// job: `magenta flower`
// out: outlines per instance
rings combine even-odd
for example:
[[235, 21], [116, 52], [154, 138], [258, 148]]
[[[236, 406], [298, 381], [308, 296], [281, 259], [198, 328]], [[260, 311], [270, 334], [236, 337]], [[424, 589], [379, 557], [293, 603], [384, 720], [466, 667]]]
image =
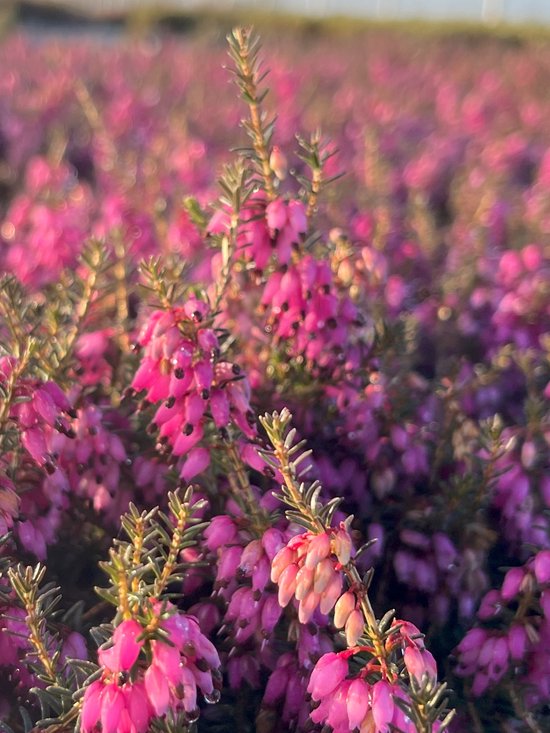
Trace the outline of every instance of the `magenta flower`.
[[105, 650], [99, 650], [98, 657], [101, 665], [116, 673], [129, 671], [137, 660], [141, 649], [143, 646], [143, 641], [137, 638], [143, 634], [143, 628], [136, 620], [124, 620], [115, 630], [113, 636], [113, 646]]
[[348, 664], [347, 659], [344, 655], [336, 653], [324, 654], [317, 663], [311, 675], [307, 690], [312, 696], [314, 700], [321, 700], [328, 694], [334, 691], [341, 683], [348, 673]]

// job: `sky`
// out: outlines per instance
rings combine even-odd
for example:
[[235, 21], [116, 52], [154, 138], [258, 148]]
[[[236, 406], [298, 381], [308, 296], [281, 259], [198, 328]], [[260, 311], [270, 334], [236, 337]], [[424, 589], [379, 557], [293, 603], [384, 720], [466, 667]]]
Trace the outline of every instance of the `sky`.
[[285, 10], [303, 11], [318, 14], [350, 13], [364, 16], [399, 17], [421, 17], [470, 19], [474, 20], [498, 18], [512, 22], [531, 22], [550, 23], [550, 0], [235, 0], [235, 5], [249, 4], [258, 7], [273, 7]]

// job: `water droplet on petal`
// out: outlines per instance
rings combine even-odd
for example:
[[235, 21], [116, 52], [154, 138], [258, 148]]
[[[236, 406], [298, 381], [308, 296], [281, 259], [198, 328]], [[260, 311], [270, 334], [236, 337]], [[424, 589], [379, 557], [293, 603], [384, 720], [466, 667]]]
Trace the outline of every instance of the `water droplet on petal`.
[[221, 697], [221, 694], [219, 690], [215, 689], [209, 694], [205, 694], [204, 697], [206, 703], [210, 704], [214, 704], [218, 703]]
[[195, 722], [198, 720], [200, 713], [199, 709], [198, 708], [192, 711], [187, 711], [186, 716], [190, 724], [191, 723]]

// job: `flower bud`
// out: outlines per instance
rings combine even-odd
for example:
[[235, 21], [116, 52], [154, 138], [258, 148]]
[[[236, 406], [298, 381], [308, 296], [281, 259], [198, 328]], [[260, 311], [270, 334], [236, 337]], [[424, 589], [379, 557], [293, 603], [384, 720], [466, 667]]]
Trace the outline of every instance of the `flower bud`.
[[550, 583], [550, 550], [542, 550], [536, 556], [534, 562], [534, 568], [535, 576], [539, 584], [544, 585]]
[[282, 181], [286, 178], [287, 172], [287, 161], [286, 157], [278, 145], [274, 145], [270, 156], [269, 163], [271, 169], [277, 178]]
[[278, 583], [281, 575], [288, 566], [294, 562], [295, 554], [288, 546], [283, 546], [277, 553], [272, 561], [271, 574], [271, 579], [273, 583]]
[[284, 608], [288, 604], [295, 592], [296, 588], [296, 578], [298, 571], [298, 566], [295, 564], [291, 564], [286, 567], [278, 578], [279, 591], [278, 594], [279, 604]]
[[350, 730], [360, 726], [368, 711], [369, 707], [369, 688], [367, 683], [361, 678], [357, 678], [352, 681], [348, 690], [346, 700], [349, 725]]
[[349, 648], [354, 647], [364, 631], [364, 620], [362, 612], [358, 609], [354, 609], [350, 614], [345, 625], [345, 629], [346, 641]]
[[312, 672], [307, 689], [312, 696], [314, 700], [321, 700], [335, 690], [341, 683], [347, 675], [348, 671], [348, 664], [345, 658], [339, 654], [335, 653], [329, 653], [324, 655], [320, 658]]
[[351, 537], [345, 528], [342, 525], [336, 532], [333, 542], [334, 553], [337, 557], [339, 562], [343, 565], [345, 565], [350, 561], [352, 548]]
[[394, 710], [394, 703], [392, 693], [392, 687], [386, 680], [380, 680], [373, 685], [372, 690], [371, 704], [372, 708], [373, 718], [378, 730], [383, 731], [387, 730], [389, 724], [392, 719]]
[[210, 454], [207, 448], [201, 447], [196, 447], [190, 450], [180, 472], [180, 477], [186, 482], [188, 482], [196, 476], [204, 471], [210, 464]]
[[205, 530], [204, 535], [208, 549], [214, 551], [224, 545], [228, 545], [234, 542], [237, 536], [237, 529], [232, 519], [226, 515], [218, 515], [211, 520], [210, 524]]
[[315, 567], [314, 582], [314, 591], [317, 593], [321, 593], [325, 591], [332, 578], [333, 574], [336, 572], [334, 568], [333, 563], [329, 558], [326, 558]]
[[324, 592], [321, 594], [320, 607], [321, 613], [328, 614], [332, 609], [337, 600], [341, 594], [342, 586], [342, 575], [338, 572], [334, 572], [332, 578]]
[[525, 570], [521, 567], [514, 567], [507, 571], [502, 585], [501, 594], [503, 600], [508, 601], [515, 597], [520, 590], [521, 584], [525, 574]]
[[305, 563], [306, 568], [313, 569], [319, 562], [327, 557], [330, 552], [330, 540], [327, 534], [324, 532], [315, 536], [310, 540], [307, 552]]
[[355, 594], [351, 591], [346, 591], [338, 600], [335, 606], [334, 621], [336, 628], [344, 628], [349, 616], [355, 608], [356, 602]]
[[298, 616], [300, 623], [305, 624], [309, 622], [318, 605], [321, 597], [312, 590], [311, 590], [300, 600], [298, 612]]
[[305, 565], [299, 569], [296, 578], [296, 589], [295, 594], [297, 600], [302, 600], [309, 592], [313, 585], [314, 571]]

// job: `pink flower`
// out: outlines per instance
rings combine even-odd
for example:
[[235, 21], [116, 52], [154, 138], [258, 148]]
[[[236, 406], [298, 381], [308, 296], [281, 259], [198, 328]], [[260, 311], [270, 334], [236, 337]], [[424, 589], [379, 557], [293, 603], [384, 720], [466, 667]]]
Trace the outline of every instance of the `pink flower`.
[[534, 570], [536, 578], [539, 584], [544, 585], [550, 583], [550, 550], [542, 550], [535, 556], [534, 565]]
[[100, 716], [101, 728], [101, 733], [118, 733], [120, 723], [122, 714], [125, 709], [126, 700], [121, 688], [114, 684], [105, 685], [101, 694], [101, 712]]
[[322, 656], [317, 663], [311, 675], [307, 690], [315, 700], [320, 700], [333, 691], [340, 685], [348, 673], [348, 666], [347, 659], [340, 654], [334, 653], [329, 653]]
[[362, 678], [356, 678], [351, 683], [348, 689], [346, 703], [350, 730], [360, 726], [366, 715], [370, 706], [370, 692], [368, 684]]
[[83, 733], [90, 733], [101, 728], [101, 733], [106, 730], [110, 733], [144, 733], [148, 728], [154, 712], [149, 703], [143, 681], [138, 681], [119, 686], [114, 682], [106, 682], [102, 680], [96, 680], [86, 689], [82, 702], [81, 725]]
[[93, 731], [97, 725], [101, 715], [101, 703], [104, 686], [103, 681], [97, 680], [89, 685], [86, 689], [82, 702], [81, 724], [83, 732]]
[[168, 709], [170, 701], [170, 690], [169, 683], [162, 670], [159, 666], [153, 663], [147, 669], [144, 676], [144, 684], [148, 699], [156, 715], [163, 716]]
[[136, 661], [144, 642], [137, 639], [143, 632], [143, 628], [136, 620], [124, 620], [115, 630], [113, 636], [113, 646], [106, 650], [100, 650], [98, 656], [100, 663], [109, 669], [113, 672], [117, 672], [129, 671]]
[[389, 724], [392, 719], [395, 707], [392, 694], [392, 687], [386, 680], [380, 680], [373, 685], [371, 702], [373, 718], [377, 728], [380, 733], [386, 733], [389, 729]]
[[404, 652], [404, 661], [407, 672], [419, 682], [422, 682], [424, 675], [435, 680], [437, 677], [437, 666], [432, 654], [428, 650], [415, 648], [414, 646], [408, 646]]

